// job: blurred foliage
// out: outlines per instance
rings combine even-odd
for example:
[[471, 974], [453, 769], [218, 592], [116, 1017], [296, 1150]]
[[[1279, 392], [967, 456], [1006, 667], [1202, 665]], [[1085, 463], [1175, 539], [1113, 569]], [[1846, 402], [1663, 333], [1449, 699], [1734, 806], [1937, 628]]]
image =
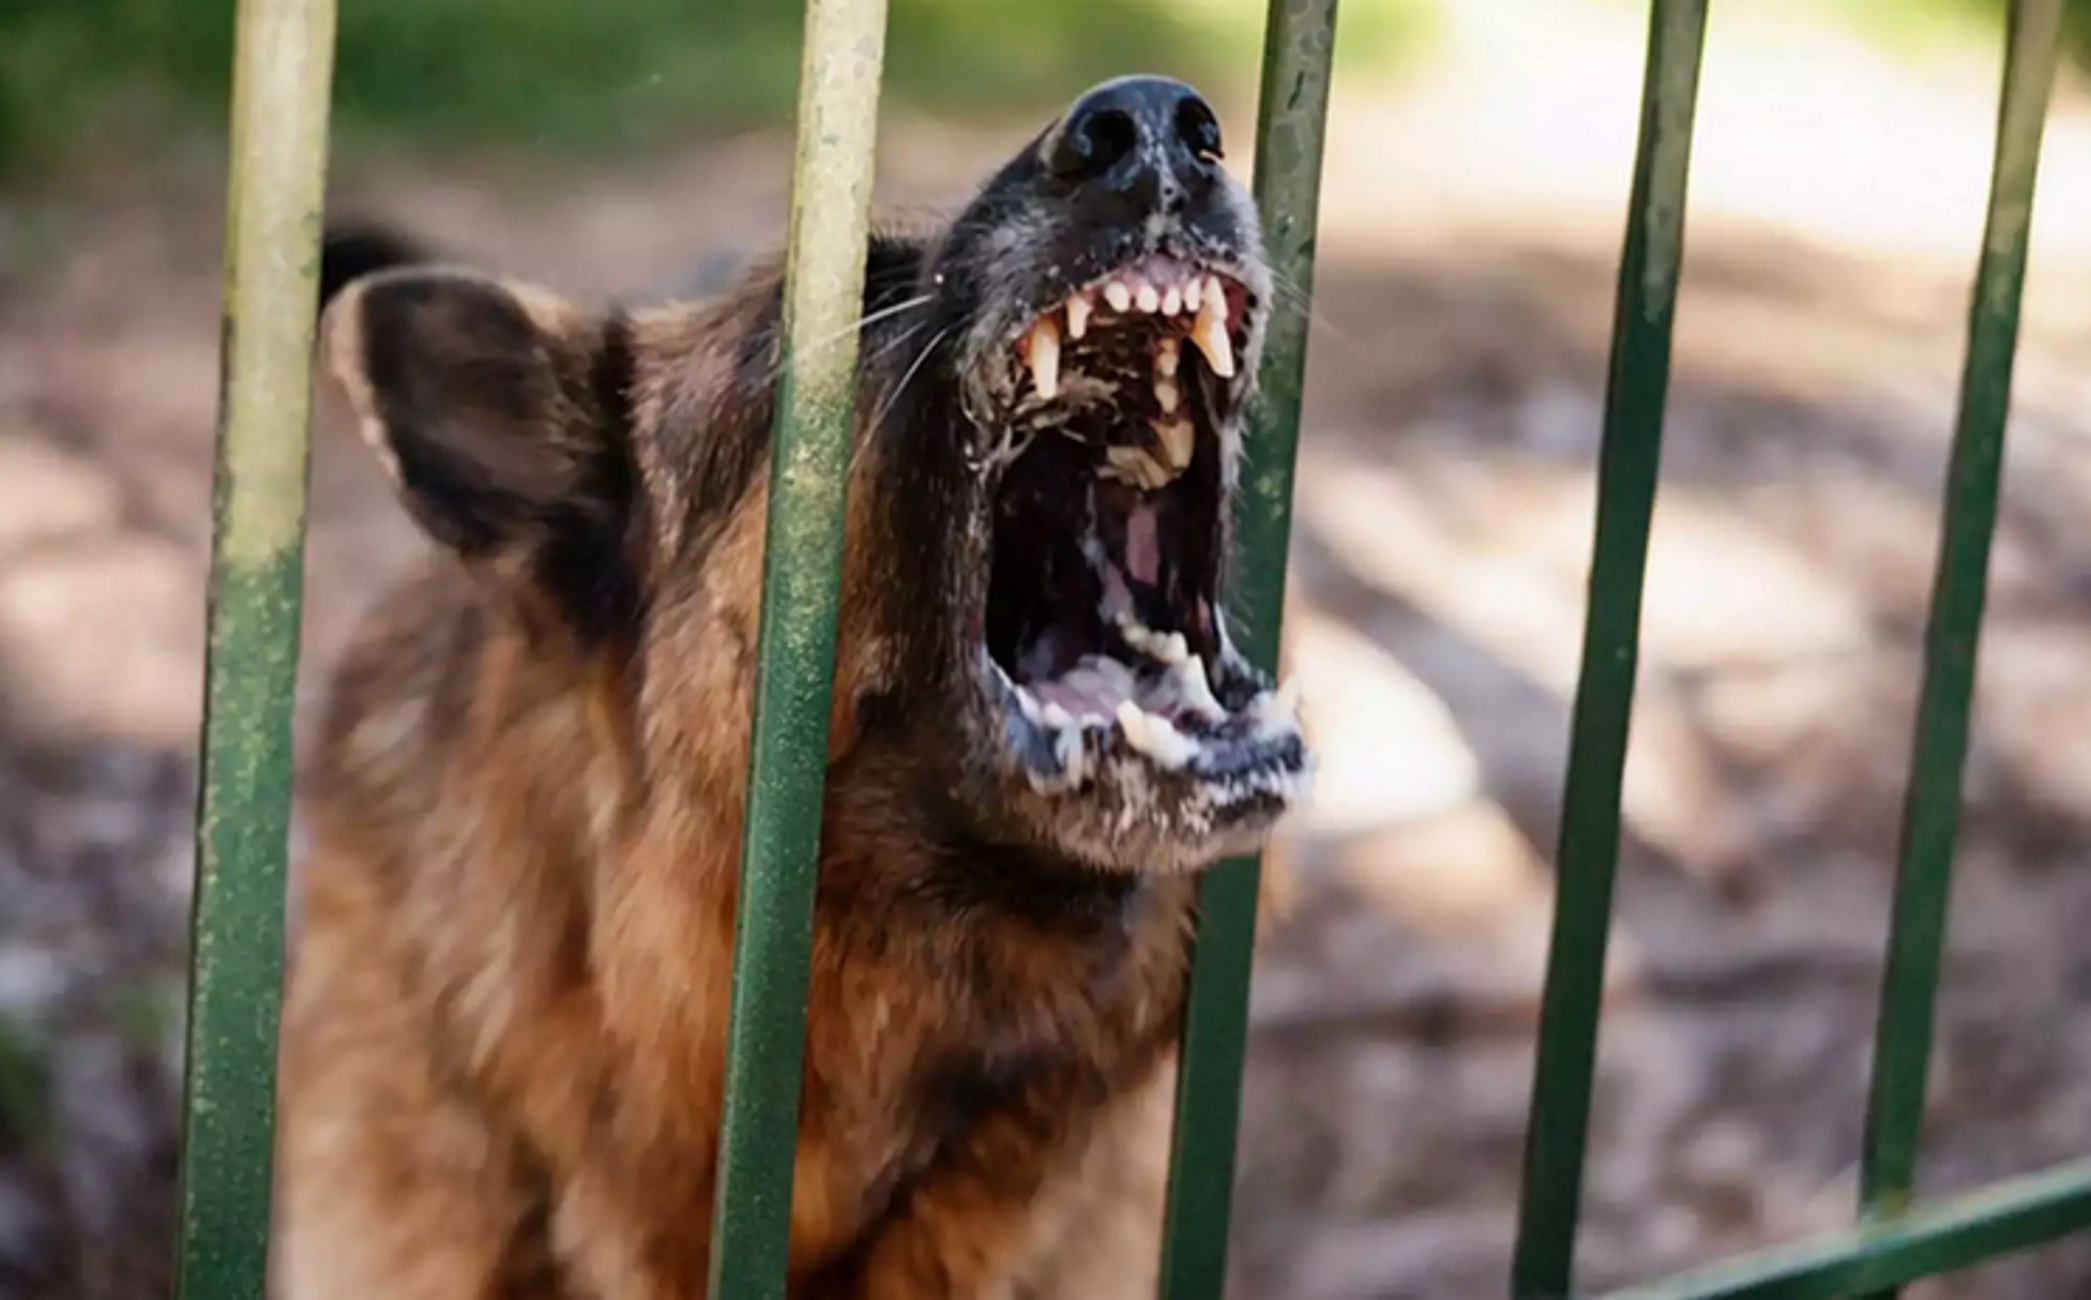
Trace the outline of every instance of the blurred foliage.
[[[1823, 8], [1829, 15], [1846, 18], [1860, 30], [1887, 38], [1890, 42], [1918, 48], [1963, 44], [1974, 36], [1999, 33], [2001, 18], [2011, 0], [1836, 0]], [[2071, 55], [2081, 64], [2091, 64], [2091, 0], [2064, 0], [2065, 38]], [[1799, 0], [1803, 5], [1820, 6], [1820, 0]]]
[[[426, 146], [500, 144], [535, 150], [643, 148], [692, 130], [732, 129], [787, 117], [796, 95], [801, 5], [787, 0], [340, 0], [336, 122], [344, 150], [408, 143]], [[220, 129], [226, 110], [235, 0], [0, 0], [0, 171], [52, 173], [122, 167], [184, 129]], [[1012, 110], [1062, 102], [1072, 89], [1127, 71], [1165, 72], [1211, 87], [1253, 86], [1263, 7], [1261, 0], [891, 0], [887, 92], [891, 104], [932, 112]], [[1431, 0], [1352, 0], [1343, 39], [1345, 61], [1384, 54], [1422, 35]]]
[[[341, 155], [405, 145], [421, 149], [494, 146], [547, 153], [646, 149], [695, 131], [731, 130], [785, 119], [795, 101], [801, 5], [793, 0], [340, 0], [336, 136]], [[224, 128], [235, 0], [0, 0], [0, 174], [54, 176], [122, 171], [185, 135], [214, 135]], [[1169, 72], [1223, 95], [1253, 89], [1265, 0], [891, 0], [887, 103], [922, 112], [978, 116], [1038, 110], [1105, 76], [1131, 71]], [[1990, 39], [2007, 0], [1762, 0], [1799, 20], [1840, 22], [1888, 46], [1922, 51]], [[1433, 16], [1462, 0], [1344, 0], [1338, 57], [1349, 70], [1379, 78], [1396, 59], [1427, 50]], [[2091, 63], [2091, 0], [2067, 0], [2074, 52]], [[1587, 3], [1591, 0], [1514, 0], [1518, 3]], [[1607, 0], [1643, 8], [1648, 0]]]

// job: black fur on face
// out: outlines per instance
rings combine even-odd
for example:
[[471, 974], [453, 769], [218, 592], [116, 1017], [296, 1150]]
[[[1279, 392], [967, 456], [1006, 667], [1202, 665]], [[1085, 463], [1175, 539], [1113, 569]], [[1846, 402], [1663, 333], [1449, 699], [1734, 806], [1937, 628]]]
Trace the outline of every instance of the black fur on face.
[[1220, 165], [1217, 122], [1193, 90], [1159, 78], [1128, 78], [1095, 88], [999, 172], [949, 225], [923, 242], [911, 293], [868, 293], [863, 391], [881, 478], [876, 488], [894, 556], [892, 625], [905, 681], [898, 710], [935, 779], [987, 834], [1048, 849], [1101, 869], [1189, 869], [1253, 846], [1304, 792], [1310, 767], [1291, 692], [1277, 692], [1235, 652], [1222, 619], [1243, 411], [1253, 396], [1271, 287], [1252, 201]]

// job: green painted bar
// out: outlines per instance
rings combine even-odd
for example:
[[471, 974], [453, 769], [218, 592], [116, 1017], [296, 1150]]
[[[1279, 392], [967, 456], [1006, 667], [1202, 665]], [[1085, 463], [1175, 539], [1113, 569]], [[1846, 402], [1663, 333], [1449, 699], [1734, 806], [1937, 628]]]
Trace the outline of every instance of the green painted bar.
[[1972, 302], [1960, 404], [1945, 488], [1945, 512], [1925, 645], [1925, 667], [1907, 795], [1862, 1161], [1862, 1200], [1869, 1218], [1893, 1217], [1906, 1205], [1915, 1177], [1957, 830], [1991, 539], [1994, 531], [2033, 197], [2043, 126], [2057, 64], [2062, 0], [2014, 0], [2011, 11], [1988, 214]]
[[1640, 611], [1670, 366], [1672, 322], [1680, 268], [1692, 128], [1707, 0], [1653, 0], [1638, 147], [1618, 289], [1599, 474], [1597, 518], [1581, 670], [1576, 697], [1559, 846], [1556, 901], [1538, 1044], [1512, 1284], [1516, 1300], [1560, 1300], [1570, 1294], [1612, 893], [1618, 855], [1623, 777], [1636, 671]]
[[2091, 1159], [2000, 1184], [1934, 1208], [1915, 1211], [1891, 1222], [1869, 1225], [1818, 1240], [1741, 1259], [1677, 1279], [1609, 1294], [1602, 1300], [1837, 1300], [1970, 1266], [2007, 1253], [2027, 1249], [2091, 1226]]
[[194, 892], [176, 1288], [188, 1300], [233, 1300], [263, 1296], [270, 1212], [276, 1049], [283, 957], [285, 884], [293, 757], [291, 724], [298, 656], [313, 341], [335, 15], [333, 0], [242, 0], [238, 12], [230, 148], [220, 394]]
[[[1267, 671], [1276, 672], [1291, 522], [1291, 505], [1310, 317], [1322, 158], [1338, 0], [1270, 0], [1257, 129], [1254, 186], [1273, 272], [1281, 286], [1271, 307], [1260, 402], [1247, 438], [1237, 518], [1239, 546], [1232, 610], [1248, 658]], [[1260, 873], [1259, 860], [1250, 856], [1219, 864], [1202, 881], [1178, 1079], [1161, 1287], [1164, 1300], [1217, 1300], [1224, 1284]]]
[[748, 794], [738, 900], [728, 1063], [714, 1217], [709, 1295], [715, 1300], [757, 1300], [784, 1295], [815, 885], [826, 761], [857, 349], [887, 7], [884, 0], [807, 0], [784, 304], [786, 366], [772, 456]]

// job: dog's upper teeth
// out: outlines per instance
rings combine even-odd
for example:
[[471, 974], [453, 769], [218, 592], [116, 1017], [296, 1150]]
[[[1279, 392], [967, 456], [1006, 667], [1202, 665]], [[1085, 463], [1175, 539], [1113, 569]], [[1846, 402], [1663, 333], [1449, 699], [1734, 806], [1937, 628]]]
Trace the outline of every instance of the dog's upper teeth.
[[1035, 323], [1025, 339], [1025, 354], [1033, 379], [1034, 387], [1040, 397], [1050, 400], [1058, 394], [1059, 387], [1060, 334], [1056, 316], [1048, 314]]
[[1122, 314], [1129, 310], [1133, 297], [1131, 289], [1123, 282], [1115, 279], [1105, 284], [1102, 291], [1105, 301], [1113, 311]]
[[1138, 284], [1134, 297], [1135, 303], [1141, 313], [1151, 314], [1158, 310], [1162, 301], [1160, 293], [1152, 282], [1143, 282]]
[[1226, 324], [1226, 299], [1216, 280], [1208, 284], [1195, 322], [1190, 333], [1191, 342], [1198, 348], [1215, 374], [1223, 378], [1232, 378], [1236, 373], [1235, 360]]
[[1173, 378], [1178, 372], [1180, 360], [1180, 345], [1178, 340], [1172, 337], [1164, 337], [1157, 340], [1154, 355], [1154, 370], [1156, 375], [1165, 378]]
[[1177, 314], [1183, 309], [1184, 301], [1182, 292], [1177, 286], [1171, 286], [1163, 293], [1161, 301], [1161, 310], [1163, 314], [1173, 316]]
[[1067, 317], [1067, 337], [1071, 340], [1080, 340], [1085, 336], [1093, 305], [1085, 294], [1077, 293], [1069, 298], [1066, 303]]
[[1193, 276], [1182, 288], [1182, 300], [1185, 308], [1195, 313], [1199, 308], [1201, 301], [1203, 281], [1201, 277]]

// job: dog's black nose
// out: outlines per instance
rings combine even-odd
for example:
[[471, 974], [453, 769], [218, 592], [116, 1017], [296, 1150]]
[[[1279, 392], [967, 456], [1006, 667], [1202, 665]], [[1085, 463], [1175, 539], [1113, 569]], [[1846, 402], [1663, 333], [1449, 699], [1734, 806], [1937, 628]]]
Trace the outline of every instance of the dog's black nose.
[[1139, 76], [1108, 81], [1088, 92], [1071, 107], [1045, 142], [1044, 161], [1056, 176], [1084, 191], [1111, 193], [1147, 211], [1173, 208], [1185, 192], [1197, 190], [1218, 164], [1221, 153], [1220, 127], [1210, 106], [1189, 86], [1161, 77]]

